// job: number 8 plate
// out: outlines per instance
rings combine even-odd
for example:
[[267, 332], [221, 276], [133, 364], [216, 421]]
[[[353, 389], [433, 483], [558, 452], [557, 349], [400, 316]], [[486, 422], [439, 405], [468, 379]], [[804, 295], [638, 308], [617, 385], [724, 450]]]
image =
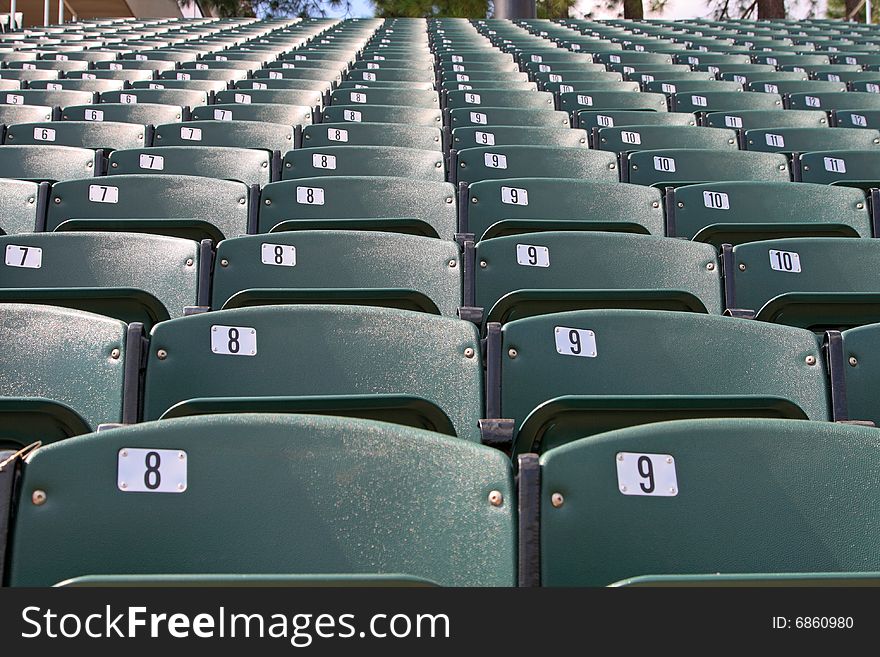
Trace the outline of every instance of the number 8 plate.
[[226, 355], [245, 356], [255, 356], [257, 352], [257, 341], [255, 328], [245, 327], [214, 325], [211, 328], [211, 348], [214, 353]]
[[187, 453], [181, 450], [165, 449], [121, 448], [118, 453], [117, 484], [120, 491], [127, 492], [168, 493], [183, 493], [187, 488]]

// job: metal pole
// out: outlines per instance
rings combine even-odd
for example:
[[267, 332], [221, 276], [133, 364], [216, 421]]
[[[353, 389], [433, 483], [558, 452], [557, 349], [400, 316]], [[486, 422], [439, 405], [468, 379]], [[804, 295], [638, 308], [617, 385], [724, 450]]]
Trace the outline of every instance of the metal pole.
[[10, 11], [10, 31], [15, 31], [17, 25], [15, 20], [16, 8], [16, 0], [11, 0]]
[[50, 0], [44, 0], [44, 26], [48, 26], [50, 23]]
[[494, 0], [494, 18], [499, 19], [527, 19], [536, 17], [536, 4], [535, 0]]
[[866, 0], [866, 24], [872, 24], [872, 0]]
[[58, 5], [58, 23], [63, 25], [64, 19], [64, 0], [59, 0]]

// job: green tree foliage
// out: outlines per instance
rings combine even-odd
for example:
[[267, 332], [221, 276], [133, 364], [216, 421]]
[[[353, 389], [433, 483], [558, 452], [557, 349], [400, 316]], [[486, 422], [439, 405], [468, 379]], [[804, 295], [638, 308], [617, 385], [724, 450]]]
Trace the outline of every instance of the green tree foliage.
[[[351, 0], [199, 0], [204, 10], [215, 10], [222, 17], [251, 17], [258, 16], [262, 18], [291, 17], [322, 17], [327, 15], [327, 10], [332, 9], [349, 13], [351, 8]], [[181, 0], [181, 4], [188, 5], [192, 0]]]
[[444, 0], [440, 2], [434, 2], [430, 0], [373, 0], [376, 16], [384, 18], [395, 17], [449, 17], [486, 18], [488, 7], [488, 0]]
[[[828, 0], [827, 7], [827, 14], [828, 18], [845, 18], [853, 13], [860, 3], [859, 0]], [[853, 20], [864, 24], [866, 16], [866, 11], [864, 3], [855, 13]], [[880, 3], [876, 2], [872, 2], [872, 22], [877, 23], [880, 19]]]

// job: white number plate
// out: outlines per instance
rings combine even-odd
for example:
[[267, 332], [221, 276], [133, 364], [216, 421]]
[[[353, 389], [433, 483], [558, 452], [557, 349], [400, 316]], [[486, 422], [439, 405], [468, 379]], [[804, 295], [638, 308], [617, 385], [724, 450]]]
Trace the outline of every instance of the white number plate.
[[524, 205], [522, 206], [528, 205], [528, 193], [527, 189], [501, 186], [501, 202], [505, 204]]
[[580, 105], [589, 106], [593, 106], [593, 100], [591, 96], [579, 94], [577, 96], [577, 103]]
[[778, 93], [778, 86], [774, 84], [769, 83], [765, 83], [764, 87], [765, 91], [765, 93]]
[[794, 273], [799, 273], [802, 271], [798, 253], [778, 250], [769, 250], [770, 264], [772, 270]]
[[343, 120], [351, 122], [358, 122], [362, 121], [362, 116], [361, 112], [352, 110], [343, 110]]
[[853, 125], [860, 127], [867, 127], [867, 121], [865, 115], [851, 114], [851, 121]]
[[475, 112], [471, 112], [470, 117], [471, 123], [485, 125], [489, 122], [486, 114], [482, 113]]
[[706, 208], [724, 210], [730, 210], [729, 197], [727, 193], [708, 191], [704, 191], [703, 194], [704, 204]]
[[653, 160], [655, 170], [659, 171], [670, 172], [676, 172], [675, 162], [674, 158], [655, 156], [654, 155]]
[[202, 141], [202, 129], [198, 128], [186, 127], [181, 127], [180, 134], [181, 139], [185, 140], [196, 141]]
[[821, 106], [821, 102], [819, 98], [811, 96], [806, 96], [805, 101], [806, 105], [810, 107], [815, 107], [817, 108]]
[[465, 102], [472, 104], [481, 104], [481, 96], [478, 94], [466, 93], [464, 96]]
[[484, 132], [480, 131], [475, 131], [475, 139], [478, 144], [495, 146], [495, 137], [493, 133]]
[[90, 202], [111, 203], [118, 203], [118, 188], [113, 186], [93, 185], [89, 185], [88, 198]]
[[375, 73], [367, 72], [363, 72], [362, 77], [363, 80], [371, 81], [375, 81], [376, 79], [376, 75]]
[[549, 255], [549, 250], [547, 247], [523, 244], [516, 244], [516, 258], [519, 265], [535, 267], [543, 267], [545, 268], [550, 266]]
[[267, 243], [261, 244], [261, 261], [263, 265], [284, 266], [292, 267], [296, 265], [296, 250], [295, 246], [289, 245], [282, 245]]
[[830, 172], [839, 173], [846, 173], [846, 169], [845, 160], [838, 158], [824, 157], [823, 159], [825, 170]]
[[621, 131], [621, 138], [624, 143], [631, 144], [641, 144], [640, 133], [629, 131]]
[[33, 135], [33, 139], [40, 141], [47, 141], [54, 142], [56, 138], [56, 132], [54, 129], [44, 128], [34, 128]]
[[123, 448], [118, 451], [117, 486], [121, 492], [161, 493], [183, 493], [187, 488], [187, 453], [181, 450], [130, 448]]
[[233, 114], [231, 110], [215, 109], [213, 114], [214, 120], [229, 121], [233, 120]]
[[674, 497], [678, 494], [677, 478], [674, 458], [667, 454], [646, 454], [621, 452], [616, 455], [618, 489], [623, 495], [640, 496]]
[[10, 244], [6, 246], [5, 257], [5, 265], [13, 267], [32, 268], [36, 269], [41, 268], [42, 260], [42, 249], [36, 247], [22, 246]]
[[164, 170], [164, 157], [157, 155], [150, 155], [142, 152], [139, 156], [139, 168], [151, 170]]
[[314, 168], [334, 170], [337, 168], [336, 163], [336, 156], [320, 154], [313, 154], [312, 159], [312, 163]]
[[327, 137], [329, 141], [344, 142], [348, 142], [349, 139], [348, 134], [349, 136], [348, 130], [341, 129], [327, 128]]
[[213, 325], [211, 329], [211, 348], [214, 353], [226, 355], [247, 356], [255, 356], [257, 352], [257, 341], [256, 330], [251, 327], [244, 327]]
[[487, 168], [507, 169], [507, 160], [505, 155], [490, 153], [484, 153], [484, 163]]
[[138, 100], [136, 95], [132, 94], [120, 94], [120, 103], [127, 104], [137, 104]]
[[13, 94], [7, 94], [6, 99], [7, 104], [19, 105], [24, 104], [24, 97], [19, 95]]
[[90, 121], [104, 121], [104, 114], [102, 110], [87, 109], [84, 113], [85, 120]]
[[765, 140], [767, 145], [773, 147], [785, 147], [784, 137], [781, 135], [769, 133], [765, 133]]
[[271, 79], [283, 79], [283, 73], [276, 71], [270, 71], [268, 74], [268, 78]]
[[324, 188], [302, 187], [297, 187], [296, 192], [296, 197], [297, 203], [313, 205], [324, 205]]
[[362, 93], [350, 93], [350, 101], [353, 102], [362, 104], [367, 102], [367, 98], [366, 94]]
[[251, 96], [247, 94], [240, 94], [236, 93], [234, 96], [234, 102], [240, 104], [251, 104]]
[[176, 74], [176, 79], [179, 80], [190, 80], [192, 76], [188, 73], [187, 73], [180, 72]]
[[47, 83], [46, 89], [49, 90], [61, 90], [63, 89], [62, 85], [61, 85], [57, 83]]
[[706, 97], [694, 95], [691, 98], [692, 103], [694, 106], [707, 107], [707, 101]]
[[725, 123], [726, 127], [733, 128], [742, 128], [742, 121], [741, 117], [733, 116], [725, 116]]
[[597, 115], [596, 119], [598, 125], [605, 127], [614, 127], [614, 122], [613, 117], [605, 115]]
[[677, 87], [673, 84], [669, 83], [661, 83], [661, 90], [665, 93], [674, 93], [677, 91]]
[[555, 327], [555, 340], [557, 352], [564, 355], [583, 357], [596, 357], [597, 351], [595, 336], [594, 331], [575, 328], [565, 327]]

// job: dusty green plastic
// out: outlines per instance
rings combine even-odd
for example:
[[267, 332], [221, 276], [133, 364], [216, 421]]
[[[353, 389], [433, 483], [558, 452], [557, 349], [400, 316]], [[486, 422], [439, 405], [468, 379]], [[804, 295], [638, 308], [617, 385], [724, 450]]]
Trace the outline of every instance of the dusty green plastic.
[[[721, 280], [715, 251], [711, 246], [662, 237], [624, 233], [546, 232], [499, 237], [482, 241], [476, 245], [476, 305], [485, 309], [487, 322], [505, 322], [539, 314], [590, 308], [634, 308], [722, 313]], [[546, 249], [548, 266], [527, 266], [532, 262], [539, 263], [538, 251], [529, 259], [529, 247]]]
[[456, 179], [460, 182], [475, 183], [483, 180], [534, 177], [581, 179], [610, 182], [619, 181], [617, 158], [612, 153], [581, 148], [563, 148], [551, 146], [512, 145], [508, 146], [489, 146], [469, 148], [458, 151], [457, 156], [453, 161]]
[[[838, 329], [880, 321], [880, 245], [874, 239], [824, 238], [808, 237], [772, 240], [742, 244], [733, 249], [733, 278], [735, 296], [727, 299], [728, 307], [756, 311], [756, 319], [816, 330]], [[771, 251], [788, 253], [786, 258], [781, 254], [774, 256]]]
[[[541, 583], [546, 586], [600, 586], [647, 574], [702, 575], [718, 573], [747, 576], [781, 573], [833, 573], [848, 585], [849, 573], [875, 573], [880, 569], [875, 537], [880, 531], [880, 508], [876, 497], [865, 493], [877, 484], [876, 455], [880, 439], [877, 429], [821, 422], [717, 419], [670, 422], [630, 428], [584, 439], [548, 452], [542, 456], [541, 537]], [[621, 494], [616, 465], [621, 453], [667, 455], [673, 457], [678, 487], [674, 496], [642, 496]], [[550, 502], [554, 492], [563, 496], [564, 504], [555, 508]]]
[[[73, 180], [55, 184], [51, 191], [46, 230], [120, 230], [125, 231], [145, 229], [149, 232], [189, 237], [195, 239], [210, 238], [215, 240], [247, 233], [249, 189], [244, 183], [194, 176], [179, 176], [148, 174], [105, 176], [98, 179]], [[95, 186], [94, 197], [113, 195], [113, 191], [105, 188], [115, 187], [118, 203], [89, 201], [90, 186]]]
[[443, 154], [436, 150], [424, 150], [404, 147], [386, 146], [370, 146], [336, 145], [331, 147], [304, 148], [288, 151], [283, 158], [281, 171], [283, 180], [328, 176], [383, 176], [393, 172], [394, 176], [439, 182], [446, 182], [446, 172]]
[[670, 107], [673, 112], [696, 112], [762, 110], [783, 109], [782, 98], [779, 94], [729, 91], [713, 91], [708, 87], [701, 91], [692, 91], [676, 93], [670, 97]]
[[660, 112], [667, 112], [667, 103], [665, 94], [633, 91], [600, 91], [582, 92], [574, 91], [559, 94], [560, 109], [569, 112], [575, 112], [582, 109], [623, 110], [642, 110]]
[[874, 182], [880, 180], [880, 153], [875, 149], [869, 150], [852, 150], [834, 149], [801, 153], [799, 159], [801, 178], [804, 182], [827, 184], [837, 182], [854, 181], [858, 182], [865, 181], [871, 182], [871, 187], [877, 187], [880, 183]]
[[[825, 420], [829, 418], [828, 388], [819, 341], [811, 331], [759, 322], [697, 313], [638, 310], [585, 310], [537, 316], [506, 323], [502, 328], [501, 417], [514, 418], [518, 429], [516, 451], [543, 451], [578, 438], [621, 427], [667, 419], [694, 417], [787, 417]], [[571, 329], [594, 332], [596, 356], [573, 356], [557, 351], [557, 338], [565, 344]], [[515, 350], [516, 358], [508, 356], [511, 349]]]
[[0, 179], [0, 202], [3, 208], [2, 220], [0, 220], [0, 234], [30, 233], [36, 230], [38, 217], [38, 201], [39, 186], [36, 182], [8, 179]]
[[245, 121], [237, 120], [219, 120], [193, 121], [160, 125], [156, 127], [153, 146], [216, 146], [258, 149], [286, 152], [294, 147], [294, 130], [292, 126], [256, 121]]
[[556, 111], [504, 107], [498, 108], [490, 107], [452, 109], [449, 113], [449, 126], [453, 128], [471, 126], [496, 126], [545, 127], [566, 128], [570, 127], [569, 113]]
[[100, 122], [88, 121], [55, 121], [51, 122], [27, 123], [9, 126], [5, 138], [5, 144], [20, 145], [33, 144], [42, 145], [46, 144], [94, 149], [114, 149], [143, 147], [145, 143], [146, 126], [137, 124], [105, 121]]
[[304, 148], [324, 147], [345, 145], [352, 146], [393, 146], [429, 150], [442, 151], [443, 147], [442, 133], [439, 128], [414, 125], [410, 126], [401, 124], [396, 125], [392, 128], [383, 123], [368, 123], [345, 122], [339, 123], [320, 124], [305, 126], [303, 130], [302, 143]]
[[[461, 303], [461, 263], [456, 245], [450, 241], [400, 234], [364, 231], [296, 231], [223, 240], [218, 247], [217, 261], [225, 264], [215, 268], [212, 307], [216, 309], [273, 303], [316, 303], [327, 302], [387, 306], [453, 316]], [[287, 264], [291, 261], [277, 246], [295, 247], [295, 266], [276, 266], [276, 259]]]
[[734, 151], [723, 152], [701, 149], [656, 149], [628, 153], [627, 160], [629, 182], [645, 185], [679, 185], [699, 182], [741, 180], [790, 181], [789, 163], [783, 154]]
[[180, 121], [182, 117], [183, 110], [180, 106], [152, 103], [125, 104], [121, 103], [108, 103], [106, 104], [90, 104], [69, 106], [62, 109], [62, 120], [75, 121], [96, 120], [155, 125]]
[[836, 128], [829, 130], [825, 128], [806, 128], [788, 127], [786, 128], [758, 129], [746, 130], [744, 135], [746, 150], [756, 151], [789, 153], [822, 150], [873, 150], [880, 149], [880, 131], [876, 130], [849, 128]]
[[675, 148], [689, 148], [719, 150], [738, 150], [738, 145], [736, 132], [728, 129], [691, 126], [647, 125], [632, 125], [632, 126], [599, 128], [598, 133], [598, 147], [602, 150], [616, 152], [650, 149]]
[[721, 182], [680, 186], [673, 191], [674, 219], [674, 236], [706, 242], [719, 247], [724, 243], [737, 244], [780, 237], [817, 236], [872, 237], [871, 220], [864, 193], [858, 189], [803, 183], [745, 181]]
[[229, 103], [194, 107], [192, 111], [192, 121], [228, 121], [262, 122], [270, 124], [279, 124], [287, 127], [297, 125], [308, 125], [312, 123], [313, 115], [313, 108], [308, 106], [261, 103], [244, 104], [244, 103], [235, 104]]
[[[482, 375], [476, 329], [471, 323], [417, 312], [368, 306], [307, 304], [303, 305], [263, 306], [217, 311], [164, 322], [154, 327], [145, 383], [143, 417], [147, 420], [160, 418], [174, 406], [186, 400], [228, 398], [238, 407], [249, 408], [249, 399], [286, 398], [307, 403], [314, 398], [338, 398], [338, 404], [351, 406], [355, 400], [368, 407], [378, 401], [376, 395], [393, 395], [407, 400], [425, 400], [449, 418], [459, 438], [479, 442], [477, 423], [482, 409]], [[256, 355], [225, 355], [212, 352], [212, 333], [217, 326], [256, 331]], [[422, 427], [434, 429], [430, 414], [424, 414]], [[387, 409], [387, 417], [394, 422], [398, 411], [393, 407]], [[159, 360], [157, 350], [165, 350], [167, 357]], [[308, 372], [308, 376], [293, 376], [292, 372]], [[300, 404], [295, 404], [296, 412], [303, 412]], [[411, 401], [406, 401], [401, 407], [408, 409]]]
[[[469, 188], [467, 210], [467, 231], [475, 234], [478, 240], [510, 234], [552, 230], [595, 230], [629, 232], [659, 235], [664, 233], [661, 191], [653, 188], [612, 182], [601, 182], [575, 179], [521, 178], [520, 179], [488, 180], [472, 184]], [[512, 197], [511, 190], [517, 190], [518, 205], [508, 202]], [[518, 190], [525, 190], [525, 196]]]
[[6, 236], [0, 237], [0, 248], [6, 255], [6, 262], [17, 264], [28, 259], [26, 249], [40, 249], [40, 268], [7, 266], [0, 270], [0, 302], [23, 302], [63, 306], [114, 317], [127, 323], [140, 322], [149, 328], [155, 323], [169, 318], [182, 316], [186, 306], [195, 306], [198, 302], [199, 249], [196, 243], [188, 240], [150, 235], [102, 232], [61, 232]]
[[[128, 90], [105, 92], [100, 95], [100, 104], [107, 103], [136, 104], [145, 103], [169, 105], [184, 107], [192, 107], [206, 104], [208, 100], [208, 93], [204, 91], [181, 89], [128, 89]], [[79, 102], [70, 104], [86, 104], [91, 100], [80, 100]]]
[[35, 180], [61, 181], [95, 176], [95, 151], [88, 149], [64, 146], [44, 145], [5, 145], [0, 147], [0, 177]]
[[[282, 181], [269, 184], [262, 191], [258, 228], [261, 233], [283, 230], [324, 229], [342, 228], [341, 221], [350, 221], [349, 226], [367, 230], [389, 230], [452, 239], [457, 229], [456, 194], [454, 186], [449, 183], [411, 180], [405, 178], [374, 176], [339, 176], [331, 179], [326, 177]], [[308, 194], [306, 187], [323, 190], [323, 204], [296, 201], [298, 188], [303, 188], [302, 194]], [[300, 200], [307, 201], [307, 195]]]
[[715, 111], [708, 112], [705, 119], [707, 127], [723, 127], [748, 130], [753, 129], [764, 129], [788, 127], [795, 128], [799, 127], [810, 128], [828, 127], [829, 123], [827, 114], [820, 110], [788, 110], [781, 112], [773, 108], [772, 110]]
[[458, 127], [452, 131], [452, 147], [459, 150], [467, 148], [485, 146], [502, 146], [525, 145], [548, 146], [568, 148], [587, 147], [588, 143], [588, 135], [586, 131], [566, 128], [553, 128], [502, 126], [480, 127]]
[[[25, 491], [40, 488], [48, 491], [46, 504], [33, 506], [29, 493], [21, 498], [11, 552], [9, 583], [13, 586], [46, 586], [87, 575], [150, 576], [173, 574], [176, 579], [234, 573], [234, 577], [302, 574], [329, 585], [338, 584], [340, 575], [418, 578], [443, 585], [514, 586], [516, 557], [515, 496], [509, 462], [499, 451], [427, 432], [377, 422], [316, 416], [250, 414], [191, 418], [143, 424], [42, 448], [27, 462], [22, 483]], [[127, 493], [121, 490], [116, 476], [119, 451], [132, 447], [180, 450], [187, 455], [187, 485], [182, 494]], [[498, 490], [505, 502], [499, 508], [489, 503], [489, 492]], [[78, 471], [87, 466], [88, 478]]]
[[109, 159], [109, 173], [113, 175], [126, 174], [158, 173], [172, 175], [202, 176], [240, 181], [249, 185], [254, 184], [264, 185], [270, 183], [271, 171], [270, 154], [263, 150], [244, 148], [205, 146], [161, 146], [163, 147], [127, 149], [112, 152]]

